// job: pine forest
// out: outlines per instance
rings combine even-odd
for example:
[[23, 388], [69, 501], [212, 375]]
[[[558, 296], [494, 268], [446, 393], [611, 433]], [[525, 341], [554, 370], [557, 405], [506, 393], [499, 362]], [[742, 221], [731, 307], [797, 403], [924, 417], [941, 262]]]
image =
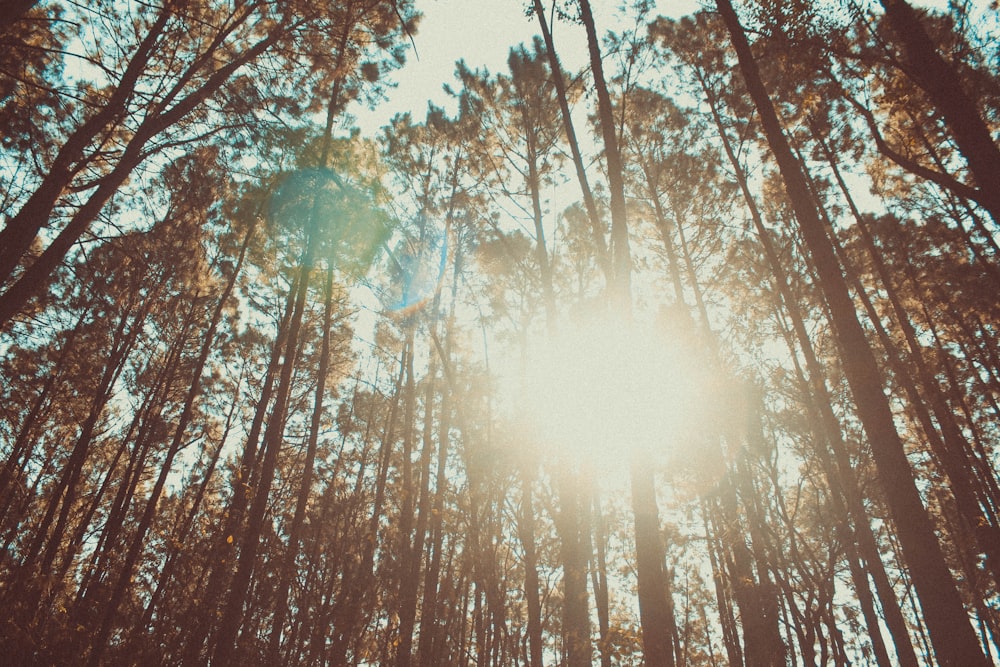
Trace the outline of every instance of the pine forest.
[[[992, 0], [3, 0], [0, 20], [0, 664], [77, 666], [688, 667], [1000, 666], [1000, 7]], [[449, 53], [441, 81], [419, 78], [438, 52]]]

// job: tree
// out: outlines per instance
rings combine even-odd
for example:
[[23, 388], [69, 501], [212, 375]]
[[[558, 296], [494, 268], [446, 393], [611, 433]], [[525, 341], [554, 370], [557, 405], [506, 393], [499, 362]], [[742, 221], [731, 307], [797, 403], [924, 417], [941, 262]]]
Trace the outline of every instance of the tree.
[[923, 609], [939, 658], [949, 664], [986, 664], [964, 612], [964, 608], [913, 480], [913, 476], [884, 395], [877, 365], [859, 322], [831, 245], [813, 204], [801, 168], [789, 148], [776, 114], [758, 73], [749, 44], [731, 4], [722, 0], [718, 6], [732, 39], [749, 93], [754, 100], [770, 145], [777, 161], [802, 234], [812, 256], [835, 326], [847, 376], [877, 464], [882, 473], [883, 489], [893, 515], [908, 564], [914, 574], [914, 583], [923, 601]]

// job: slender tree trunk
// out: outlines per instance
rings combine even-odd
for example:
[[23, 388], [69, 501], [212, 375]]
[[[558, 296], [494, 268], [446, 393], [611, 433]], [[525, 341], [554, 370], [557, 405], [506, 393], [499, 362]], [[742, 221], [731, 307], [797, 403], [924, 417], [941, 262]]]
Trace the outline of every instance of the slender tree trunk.
[[[279, 39], [283, 31], [275, 28], [251, 47], [241, 51], [236, 57], [207, 76], [202, 84], [167, 110], [144, 119], [135, 132], [111, 172], [102, 178], [98, 186], [88, 199], [73, 215], [68, 223], [29, 267], [0, 296], [0, 331], [35, 296], [47, 287], [55, 270], [118, 189], [147, 157], [146, 145], [152, 138], [181, 121], [213, 94], [239, 69], [261, 55]], [[50, 175], [0, 234], [0, 283], [10, 277], [34, 240], [39, 230], [48, 220], [65, 188], [69, 186], [75, 172], [83, 168], [86, 164], [73, 164], [91, 139], [86, 137], [78, 151], [74, 150], [66, 164], [50, 171]], [[93, 130], [93, 136], [107, 125], [109, 118]], [[168, 4], [160, 13], [169, 16], [173, 9]], [[121, 102], [123, 109], [127, 98]]]
[[407, 538], [408, 543], [403, 562], [403, 578], [400, 588], [400, 616], [399, 643], [396, 663], [398, 667], [409, 667], [412, 661], [413, 639], [417, 610], [421, 565], [423, 560], [430, 509], [430, 491], [429, 484], [433, 451], [433, 404], [436, 385], [435, 378], [437, 371], [436, 360], [432, 360], [426, 379], [424, 402], [424, 417], [420, 463], [419, 493], [416, 505], [416, 521], [411, 538]]
[[[192, 664], [205, 661], [201, 656], [202, 646], [214, 628], [214, 624], [209, 620], [224, 602], [226, 589], [232, 574], [237, 552], [237, 538], [243, 529], [246, 511], [253, 491], [252, 483], [256, 475], [257, 450], [264, 426], [282, 356], [288, 337], [289, 326], [294, 311], [301, 274], [293, 280], [289, 288], [284, 309], [272, 347], [269, 361], [263, 378], [261, 391], [244, 447], [239, 466], [233, 475], [232, 492], [222, 526], [207, 564], [209, 574], [204, 594], [194, 605], [194, 620], [189, 625], [183, 663]], [[239, 400], [239, 396], [234, 396], [233, 401]]]
[[[0, 233], [0, 286], [7, 281], [30, 248], [38, 233], [48, 221], [59, 199], [74, 177], [88, 163], [83, 154], [89, 144], [111, 124], [119, 119], [135, 91], [135, 86], [150, 60], [154, 50], [173, 12], [169, 5], [164, 5], [138, 45], [121, 78], [104, 107], [85, 121], [72, 132], [60, 148], [47, 174], [19, 211], [6, 221], [6, 225]], [[6, 323], [8, 316], [0, 319], [0, 329]]]
[[[74, 613], [79, 613], [80, 605], [92, 597], [94, 582], [105, 584], [112, 576], [112, 564], [118, 556], [119, 546], [118, 539], [126, 527], [126, 521], [132, 502], [146, 469], [146, 460], [154, 442], [154, 425], [160, 423], [168, 395], [178, 376], [178, 370], [190, 327], [194, 324], [197, 300], [193, 298], [181, 329], [163, 360], [152, 387], [124, 437], [102, 485], [91, 504], [94, 509], [112, 479], [121, 476], [118, 491], [112, 501], [91, 560], [91, 566], [81, 582], [74, 607]], [[118, 461], [126, 451], [133, 432], [136, 432], [134, 446], [123, 475], [117, 470]], [[92, 513], [87, 514], [78, 529], [77, 539], [83, 541]], [[86, 625], [84, 619], [78, 619], [77, 624]]]
[[328, 662], [335, 667], [347, 666], [347, 655], [349, 647], [356, 642], [360, 629], [364, 627], [371, 612], [369, 607], [374, 576], [374, 557], [379, 534], [379, 526], [386, 500], [386, 488], [392, 452], [395, 444], [399, 402], [403, 392], [403, 384], [408, 364], [407, 358], [412, 352], [412, 347], [408, 339], [401, 353], [400, 366], [394, 389], [392, 402], [383, 433], [374, 499], [362, 543], [360, 561], [357, 568], [344, 573], [341, 596], [334, 608], [332, 625], [334, 633], [328, 655]]
[[586, 576], [586, 555], [584, 547], [584, 531], [588, 529], [583, 523], [580, 506], [582, 492], [578, 484], [579, 474], [569, 468], [568, 462], [564, 462], [563, 470], [557, 471], [560, 510], [556, 528], [561, 536], [560, 556], [563, 566], [563, 637], [568, 667], [586, 667], [591, 664], [592, 650]]
[[263, 462], [247, 521], [247, 527], [242, 539], [237, 569], [230, 587], [229, 597], [221, 619], [215, 645], [213, 664], [223, 667], [232, 664], [235, 658], [236, 641], [259, 547], [271, 486], [275, 475], [278, 455], [283, 438], [294, 367], [297, 355], [307, 292], [319, 238], [315, 210], [310, 216], [306, 233], [306, 243], [299, 269], [298, 286], [294, 309], [289, 325], [286, 351], [273, 407], [263, 438]]
[[599, 647], [602, 667], [611, 667], [611, 653], [610, 620], [607, 563], [607, 527], [600, 501], [599, 490], [595, 485], [591, 495], [593, 534], [594, 546], [591, 551], [592, 566], [592, 586], [594, 590], [595, 606], [597, 611], [600, 642]]
[[[801, 314], [790, 289], [787, 275], [779, 259], [754, 198], [749, 189], [746, 177], [732, 147], [718, 108], [718, 104], [701, 71], [696, 70], [696, 76], [706, 96], [723, 148], [734, 171], [780, 296], [783, 301], [809, 372], [809, 380], [800, 379], [815, 408], [822, 416], [811, 420], [817, 427], [825, 443], [833, 452], [837, 465], [835, 470], [824, 445], [816, 450], [828, 478], [837, 512], [847, 518], [848, 510], [854, 525], [847, 528], [857, 542], [871, 570], [881, 570], [881, 577], [872, 575], [885, 586], [879, 586], [887, 623], [895, 643], [900, 662], [907, 667], [916, 667], [917, 663], [893, 589], [889, 585], [871, 530], [857, 483], [841, 433], [840, 425], [833, 411], [830, 397], [825, 384], [823, 373]], [[867, 575], [849, 551], [847, 556], [851, 566], [851, 571], [862, 605], [878, 664], [889, 664], [875, 614], [865, 593], [868, 589]], [[844, 507], [838, 488], [844, 493], [849, 510]]]
[[941, 431], [943, 448], [940, 457], [947, 473], [960, 510], [975, 536], [981, 550], [986, 556], [986, 564], [996, 582], [1000, 582], [1000, 533], [992, 522], [985, 516], [979, 503], [985, 493], [973, 479], [969, 444], [958, 425], [938, 382], [924, 360], [922, 347], [917, 339], [917, 334], [897, 293], [897, 289], [877, 247], [867, 221], [858, 209], [838, 169], [836, 158], [813, 124], [811, 130], [814, 138], [821, 147], [855, 220], [861, 238], [888, 298], [897, 322], [907, 344], [913, 368]]
[[44, 408], [51, 404], [50, 399], [62, 377], [70, 352], [75, 350], [74, 344], [90, 312], [84, 311], [66, 336], [58, 356], [48, 373], [44, 385], [25, 416], [11, 446], [9, 454], [0, 473], [0, 526], [4, 526], [12, 517], [13, 498], [22, 482], [23, 467], [22, 463], [30, 458], [35, 444], [34, 433], [40, 427]]
[[542, 627], [541, 616], [540, 591], [534, 508], [532, 496], [535, 476], [525, 467], [520, 472], [521, 492], [521, 505], [518, 517], [518, 533], [524, 553], [525, 583], [524, 593], [527, 605], [528, 621], [528, 664], [532, 667], [542, 667], [543, 663]]
[[606, 247], [604, 227], [597, 209], [594, 197], [590, 187], [571, 115], [565, 82], [549, 24], [546, 19], [541, 0], [533, 0], [534, 13], [537, 17], [545, 45], [553, 82], [556, 90], [564, 127], [578, 181], [580, 185], [585, 207], [591, 227], [591, 233], [598, 261], [605, 275], [606, 283], [610, 284], [613, 280], [613, 272]]
[[629, 246], [623, 166], [615, 130], [614, 113], [604, 74], [599, 42], [589, 0], [579, 0], [580, 16], [587, 34], [591, 69], [598, 100], [598, 111], [599, 123], [604, 145], [610, 198], [612, 263], [614, 274], [611, 291], [618, 306], [627, 312], [631, 311], [630, 285], [631, 255]]
[[292, 522], [289, 528], [288, 542], [279, 572], [279, 581], [275, 598], [276, 609], [272, 621], [268, 645], [268, 661], [272, 664], [282, 663], [280, 649], [282, 632], [288, 610], [288, 599], [291, 582], [297, 571], [296, 563], [305, 515], [312, 488], [312, 481], [324, 404], [326, 396], [326, 382], [331, 368], [331, 333], [334, 302], [334, 267], [332, 261], [327, 268], [324, 292], [325, 298], [323, 315], [321, 348], [313, 410], [307, 441], [305, 457]]
[[133, 628], [133, 632], [136, 637], [144, 631], [157, 636], [157, 629], [153, 624], [153, 616], [163, 596], [168, 590], [183, 549], [196, 519], [218, 464], [223, 449], [228, 439], [239, 403], [233, 402], [230, 407], [219, 443], [213, 452], [205, 468], [191, 504], [190, 508], [175, 530], [169, 553], [157, 580], [156, 586], [147, 603], [143, 614]]
[[673, 288], [676, 303], [682, 306], [685, 312], [689, 311], [685, 299], [684, 288], [680, 270], [680, 260], [670, 230], [670, 225], [663, 207], [660, 189], [654, 177], [652, 166], [645, 160], [641, 160], [641, 167], [645, 181], [647, 194], [653, 205], [656, 223], [667, 257], [667, 268]]
[[[757, 592], [760, 619], [756, 631], [760, 633], [762, 656], [769, 664], [778, 667], [784, 667], [787, 649], [781, 638], [778, 621], [779, 610], [778, 591], [772, 579], [772, 571], [777, 571], [769, 557], [769, 552], [781, 556], [780, 548], [768, 545], [764, 527], [767, 519], [759, 505], [760, 495], [757, 491], [748, 459], [751, 451], [764, 451], [762, 427], [760, 421], [760, 406], [751, 406], [748, 411], [747, 442], [747, 451], [741, 452], [737, 460], [736, 474], [747, 518], [752, 553], [757, 573]], [[780, 489], [776, 487], [775, 491], [780, 495]]]
[[729, 585], [733, 580], [725, 574], [725, 528], [721, 528], [715, 501], [703, 501], [701, 509], [705, 529], [709, 558], [712, 569], [723, 639], [730, 666], [741, 667], [745, 664], [742, 650], [739, 642], [738, 631], [732, 603], [733, 591]]
[[[47, 510], [37, 530], [36, 535], [23, 561], [24, 565], [31, 564], [42, 553], [40, 571], [47, 574], [55, 557], [76, 498], [76, 492], [100, 417], [110, 399], [113, 386], [123, 370], [126, 358], [136, 342], [152, 300], [148, 299], [138, 313], [133, 315], [127, 310], [122, 315], [114, 335], [109, 360], [105, 367], [97, 387], [90, 411], [81, 429], [55, 489], [51, 495]], [[53, 520], [57, 521], [52, 535], [48, 537], [48, 545], [43, 554], [42, 548]], [[60, 510], [56, 519], [56, 509]]]
[[195, 403], [201, 391], [203, 373], [210, 354], [215, 347], [217, 330], [227, 303], [233, 291], [254, 231], [252, 226], [245, 238], [238, 261], [214, 310], [203, 340], [202, 346], [195, 362], [191, 380], [173, 436], [169, 444], [156, 481], [148, 499], [109, 602], [106, 606], [102, 622], [94, 642], [89, 664], [95, 667], [100, 664], [120, 606], [133, 577], [133, 571], [142, 553], [145, 537], [156, 517], [156, 508], [170, 473], [175, 458], [183, 446], [186, 432], [194, 416]]
[[535, 146], [536, 138], [527, 115], [526, 109], [522, 106], [527, 146], [527, 164], [528, 170], [527, 185], [532, 203], [532, 212], [536, 241], [536, 259], [539, 266], [547, 321], [552, 334], [556, 320], [556, 305], [551, 264], [549, 259], [543, 224], [540, 187], [540, 176], [538, 171], [537, 158]]
[[450, 398], [447, 393], [442, 399], [440, 410], [438, 440], [438, 452], [434, 500], [430, 520], [430, 557], [424, 580], [424, 591], [420, 617], [418, 654], [420, 667], [434, 667], [440, 663], [441, 624], [439, 616], [442, 607], [439, 590], [444, 546], [443, 516], [445, 509], [445, 497], [448, 486], [447, 468], [450, 445], [451, 410]]

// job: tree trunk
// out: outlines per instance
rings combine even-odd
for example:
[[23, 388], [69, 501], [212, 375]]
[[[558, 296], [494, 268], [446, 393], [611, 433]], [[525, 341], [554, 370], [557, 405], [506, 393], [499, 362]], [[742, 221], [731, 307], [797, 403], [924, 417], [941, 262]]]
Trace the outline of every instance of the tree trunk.
[[416, 520], [412, 537], [407, 535], [407, 543], [401, 563], [403, 579], [401, 583], [399, 601], [400, 610], [399, 643], [396, 663], [398, 667], [409, 667], [412, 661], [413, 637], [417, 610], [421, 565], [423, 560], [430, 509], [430, 490], [429, 485], [433, 447], [433, 409], [436, 369], [436, 364], [433, 358], [427, 375], [424, 402], [424, 417], [420, 465], [419, 492], [416, 505]]
[[214, 310], [207, 329], [203, 336], [203, 342], [194, 366], [192, 377], [173, 436], [169, 444], [156, 481], [148, 499], [109, 602], [106, 606], [100, 629], [94, 641], [89, 663], [94, 667], [100, 664], [107, 641], [110, 636], [118, 609], [133, 578], [133, 571], [141, 555], [146, 534], [152, 526], [156, 515], [156, 508], [171, 470], [174, 459], [183, 446], [185, 434], [194, 414], [195, 403], [202, 389], [202, 375], [209, 357], [215, 347], [217, 330], [227, 303], [235, 286], [254, 228], [250, 228], [245, 238], [238, 261]]
[[439, 615], [442, 606], [439, 593], [444, 544], [443, 539], [443, 520], [445, 496], [448, 486], [447, 468], [450, 445], [451, 410], [450, 397], [446, 394], [442, 399], [440, 410], [438, 438], [438, 452], [434, 500], [430, 520], [430, 557], [424, 580], [424, 589], [419, 630], [418, 656], [420, 667], [434, 667], [441, 662], [441, 652], [440, 641], [441, 626]]
[[560, 538], [560, 557], [563, 567], [563, 639], [568, 667], [585, 667], [590, 665], [592, 653], [586, 575], [586, 557], [583, 538], [584, 532], [580, 502], [581, 491], [577, 483], [579, 475], [565, 468], [557, 472], [560, 510], [556, 525]]
[[630, 285], [631, 259], [629, 246], [623, 165], [616, 137], [613, 107], [604, 76], [600, 48], [589, 0], [579, 0], [580, 16], [587, 33], [591, 69], [598, 100], [599, 123], [604, 145], [610, 198], [612, 264], [615, 278], [610, 286], [612, 295], [618, 306], [627, 312], [631, 311]]
[[[206, 77], [200, 86], [164, 112], [148, 117], [139, 125], [113, 169], [101, 179], [95, 191], [77, 211], [63, 229], [38, 257], [0, 297], [0, 331], [35, 296], [47, 287], [53, 273], [116, 191], [128, 178], [134, 169], [146, 159], [146, 144], [154, 137], [182, 120], [224, 84], [235, 71], [258, 57], [277, 41], [282, 31], [274, 29], [258, 42]], [[62, 193], [69, 185], [75, 172], [83, 168], [84, 164], [72, 165], [67, 164], [53, 170], [36, 192], [0, 233], [0, 282], [10, 277], [34, 240], [39, 230], [48, 220]], [[88, 142], [88, 138], [74, 154], [76, 159]], [[169, 5], [160, 13], [170, 15]], [[102, 123], [93, 133], [99, 132], [107, 123]]]
[[600, 501], [599, 491], [595, 484], [591, 497], [594, 547], [592, 551], [592, 558], [596, 557], [592, 570], [592, 583], [594, 590], [595, 605], [598, 617], [600, 643], [601, 667], [611, 667], [612, 663], [610, 629], [610, 619], [607, 562], [607, 533], [606, 524]]
[[297, 354], [307, 292], [319, 238], [315, 215], [310, 215], [306, 231], [306, 243], [299, 269], [298, 287], [293, 314], [290, 320], [284, 360], [273, 407], [263, 438], [263, 462], [247, 521], [247, 528], [242, 538], [237, 570], [231, 584], [227, 603], [221, 619], [215, 645], [213, 664], [226, 667], [234, 662], [237, 636], [263, 529], [267, 503], [276, 469], [278, 455], [283, 438], [292, 378]]
[[922, 347], [917, 339], [917, 334], [899, 297], [896, 287], [877, 247], [867, 221], [858, 209], [838, 169], [836, 159], [815, 126], [811, 123], [811, 131], [831, 167], [835, 179], [847, 202], [866, 250], [885, 291], [898, 325], [906, 341], [916, 378], [922, 388], [941, 431], [943, 450], [939, 454], [960, 510], [974, 535], [982, 553], [986, 554], [986, 567], [991, 571], [995, 581], [1000, 583], [1000, 534], [995, 526], [984, 514], [979, 504], [985, 492], [973, 480], [969, 444], [962, 432], [936, 378], [924, 359]]
[[307, 505], [311, 494], [313, 473], [323, 412], [323, 404], [326, 397], [326, 383], [331, 364], [331, 332], [334, 303], [333, 294], [334, 267], [332, 261], [327, 268], [324, 292], [325, 298], [322, 325], [322, 339], [313, 409], [307, 440], [306, 450], [292, 522], [288, 530], [288, 541], [279, 571], [279, 581], [275, 598], [276, 609], [272, 619], [268, 647], [268, 661], [272, 664], [282, 663], [280, 649], [282, 632], [288, 609], [288, 599], [291, 582], [297, 571], [296, 562]]
[[[720, 114], [717, 101], [701, 72], [696, 70], [696, 76], [704, 92], [725, 152], [736, 177], [780, 296], [806, 363], [809, 379], [801, 378], [804, 390], [818, 415], [809, 421], [817, 426], [817, 434], [822, 442], [817, 453], [828, 479], [836, 512], [845, 518], [845, 528], [857, 542], [871, 570], [881, 570], [881, 577], [874, 575], [877, 582], [888, 583], [864, 507], [862, 498], [841, 433], [840, 425], [833, 411], [823, 372], [804, 323], [802, 315], [789, 287], [787, 275], [778, 256], [749, 187], [746, 177], [733, 149]], [[894, 640], [900, 663], [907, 667], [916, 667], [917, 662], [892, 586], [879, 586], [887, 624]], [[876, 616], [870, 602], [867, 576], [852, 552], [855, 544], [851, 543], [847, 556], [858, 596], [861, 602], [878, 664], [887, 665], [888, 661]], [[835, 469], [827, 451], [827, 445], [832, 451], [837, 464]], [[841, 492], [847, 500], [841, 500]]]
[[927, 32], [916, 10], [905, 0], [881, 0], [887, 20], [903, 50], [907, 74], [925, 93], [941, 114], [978, 185], [983, 203], [996, 222], [1000, 222], [1000, 152], [975, 102], [966, 92], [962, 85], [962, 78], [953, 66], [949, 65], [939, 53]]
[[564, 127], [578, 181], [580, 185], [585, 207], [591, 226], [591, 233], [598, 262], [605, 276], [606, 283], [611, 284], [613, 280], [613, 273], [605, 242], [604, 229], [587, 176], [582, 154], [580, 150], [569, 106], [567, 92], [562, 69], [555, 48], [549, 24], [545, 17], [541, 0], [533, 0], [534, 12], [538, 19], [548, 57], [552, 79], [556, 90]]
[[532, 499], [534, 476], [528, 469], [522, 469], [520, 474], [521, 490], [521, 506], [518, 516], [518, 533], [524, 553], [525, 583], [524, 595], [526, 600], [528, 617], [527, 634], [528, 650], [528, 666], [533, 667], [543, 667], [542, 632], [539, 577], [538, 572], [534, 507]]
[[675, 662], [672, 647], [674, 637], [667, 597], [671, 588], [664, 571], [664, 547], [660, 533], [660, 525], [656, 500], [653, 467], [651, 457], [635, 452], [630, 467], [630, 474], [635, 533], [636, 566], [638, 585], [638, 595], [644, 664], [648, 667], [674, 667]]

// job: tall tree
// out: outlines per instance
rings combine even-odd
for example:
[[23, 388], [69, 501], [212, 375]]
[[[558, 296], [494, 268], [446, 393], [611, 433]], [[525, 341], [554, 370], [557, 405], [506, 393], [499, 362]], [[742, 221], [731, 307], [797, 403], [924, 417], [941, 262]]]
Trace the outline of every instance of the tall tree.
[[914, 575], [914, 584], [921, 598], [923, 611], [939, 659], [950, 665], [987, 664], [966, 616], [964, 607], [917, 489], [883, 389], [878, 366], [860, 323], [829, 239], [813, 203], [800, 165], [791, 151], [769, 96], [762, 82], [748, 41], [730, 2], [720, 0], [717, 4], [731, 37], [748, 91], [756, 106], [768, 141], [777, 161], [804, 240], [810, 251], [835, 327], [846, 374], [882, 477], [882, 486], [894, 518], [907, 562]]

